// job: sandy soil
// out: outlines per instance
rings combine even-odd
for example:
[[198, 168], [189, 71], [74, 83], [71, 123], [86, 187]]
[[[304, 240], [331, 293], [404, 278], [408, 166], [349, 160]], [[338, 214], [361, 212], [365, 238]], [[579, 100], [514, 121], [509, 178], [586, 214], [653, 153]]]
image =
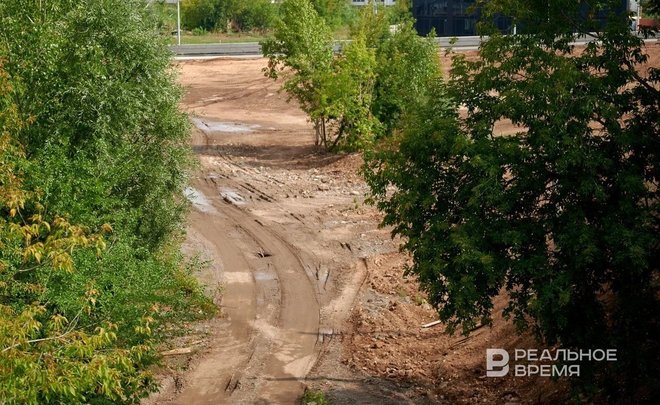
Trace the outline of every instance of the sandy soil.
[[[316, 363], [327, 341], [342, 328], [366, 274], [366, 267], [361, 257], [367, 257], [383, 249], [386, 232], [378, 230], [376, 217], [361, 217], [366, 187], [354, 172], [360, 160], [358, 156], [338, 156], [319, 154], [312, 144], [311, 128], [301, 111], [277, 92], [279, 85], [268, 81], [261, 73], [264, 60], [224, 59], [219, 61], [187, 62], [180, 65], [187, 94], [184, 104], [191, 113], [196, 127], [193, 143], [199, 154], [200, 170], [187, 194], [193, 203], [187, 245], [188, 252], [198, 252], [212, 264], [199, 278], [207, 285], [223, 285], [220, 303], [225, 317], [200, 325], [195, 357], [177, 361], [163, 379], [163, 389], [147, 403], [292, 403], [302, 396], [305, 378]], [[192, 338], [177, 345], [191, 345]], [[344, 161], [354, 162], [347, 168]], [[394, 250], [393, 244], [384, 249]]]
[[[184, 107], [193, 115], [195, 127], [193, 145], [199, 156], [200, 170], [187, 194], [193, 205], [185, 250], [198, 253], [211, 264], [198, 277], [216, 296], [225, 316], [192, 326], [197, 332], [174, 344], [194, 348], [193, 356], [173, 356], [161, 374], [162, 390], [144, 402], [149, 404], [296, 403], [306, 387], [321, 390], [336, 404], [465, 403], [557, 403], [565, 399], [565, 383], [547, 379], [485, 378], [485, 348], [538, 347], [530, 336], [520, 336], [496, 314], [494, 326], [476, 329], [469, 338], [445, 335], [442, 326], [420, 328], [438, 317], [418, 291], [415, 279], [402, 277], [407, 257], [398, 252], [398, 241], [390, 238], [388, 229], [379, 229], [380, 213], [364, 203], [367, 187], [357, 173], [362, 161], [360, 155], [326, 155], [314, 149], [312, 127], [295, 104], [286, 102], [286, 95], [278, 93], [279, 85], [263, 77], [264, 59], [219, 59], [178, 63], [186, 93]], [[503, 298], [496, 301], [496, 313], [502, 312]]]

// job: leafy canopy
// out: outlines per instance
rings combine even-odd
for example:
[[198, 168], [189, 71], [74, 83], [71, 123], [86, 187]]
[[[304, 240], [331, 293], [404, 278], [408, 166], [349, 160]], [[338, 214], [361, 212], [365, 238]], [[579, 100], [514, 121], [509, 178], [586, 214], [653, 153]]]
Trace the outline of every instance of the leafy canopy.
[[[427, 87], [440, 78], [439, 60], [434, 39], [417, 37], [410, 18], [405, 18], [399, 10], [378, 12], [371, 6], [363, 7], [359, 19], [351, 31], [352, 42], [344, 45], [334, 57], [330, 32], [324, 20], [316, 13], [309, 0], [286, 0], [281, 7], [281, 19], [276, 26], [274, 37], [262, 44], [264, 55], [270, 59], [265, 74], [274, 79], [284, 76], [283, 88], [305, 111], [314, 125], [317, 143], [329, 149], [360, 150], [368, 148], [377, 137], [390, 135], [409, 111], [413, 111], [428, 95]], [[399, 21], [395, 31], [390, 29], [391, 23]]]
[[181, 2], [182, 24], [185, 28], [194, 29], [229, 31], [235, 30], [239, 31], [262, 30], [271, 29], [278, 11], [278, 4], [269, 0], [186, 0]]
[[[372, 155], [365, 170], [376, 204], [385, 214], [384, 224], [392, 225], [394, 233], [405, 237], [404, 249], [412, 254], [415, 263], [407, 270], [415, 274], [450, 331], [460, 327], [466, 333], [479, 324], [490, 324], [494, 298], [503, 292], [508, 302], [504, 312], [522, 329], [532, 326], [542, 340], [569, 348], [617, 348], [619, 361], [594, 369], [596, 380], [585, 371], [578, 384], [596, 383], [602, 399], [633, 395], [640, 386], [657, 386], [657, 372], [651, 359], [657, 351], [658, 206], [659, 98], [660, 69], [646, 64], [648, 57], [643, 40], [631, 33], [627, 16], [619, 10], [619, 1], [493, 1], [484, 3], [483, 33], [491, 36], [482, 43], [478, 61], [456, 56], [449, 85], [434, 86], [434, 97], [408, 119], [402, 131]], [[495, 14], [512, 17], [520, 35], [504, 36], [486, 22]], [[571, 44], [576, 32], [594, 40], [581, 49]], [[498, 130], [509, 121], [513, 130]], [[459, 107], [466, 108], [464, 117], [457, 114]]]
[[[109, 320], [102, 321], [98, 326], [85, 328], [80, 315], [90, 315], [95, 309], [98, 293], [91, 285], [78, 301], [77, 313], [68, 316], [42, 298], [49, 288], [48, 279], [69, 275], [75, 271], [72, 252], [79, 249], [92, 250], [99, 256], [105, 248], [104, 238], [98, 233], [92, 234], [83, 227], [73, 225], [57, 215], [50, 222], [44, 219], [45, 209], [36, 193], [24, 189], [21, 169], [26, 163], [25, 153], [16, 139], [16, 134], [28, 124], [20, 119], [18, 109], [13, 100], [16, 91], [0, 60], [0, 324], [0, 395], [5, 403], [32, 404], [56, 402], [81, 403], [97, 400], [132, 403], [152, 388], [150, 376], [138, 366], [151, 351], [148, 345], [133, 345], [120, 348], [115, 346], [117, 325]], [[138, 336], [149, 337], [151, 317], [145, 316], [133, 332]], [[111, 232], [110, 226], [105, 224], [100, 232]]]
[[0, 311], [0, 397], [8, 403], [136, 403], [154, 387], [146, 368], [156, 360], [154, 345], [166, 335], [168, 321], [194, 318], [211, 311], [210, 305], [190, 276], [180, 256], [178, 239], [186, 206], [181, 195], [190, 165], [187, 117], [179, 111], [180, 89], [176, 86], [168, 52], [157, 33], [156, 26], [140, 0], [105, 0], [96, 2], [11, 0], [0, 2]]

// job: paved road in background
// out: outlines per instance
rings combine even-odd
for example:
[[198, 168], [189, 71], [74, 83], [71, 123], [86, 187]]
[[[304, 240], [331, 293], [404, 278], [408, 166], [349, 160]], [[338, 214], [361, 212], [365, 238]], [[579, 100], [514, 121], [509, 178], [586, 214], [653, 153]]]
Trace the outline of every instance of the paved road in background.
[[[245, 43], [231, 43], [209, 44], [187, 45], [169, 46], [177, 58], [198, 58], [224, 56], [261, 56], [261, 48], [258, 42], [247, 42]], [[468, 37], [458, 37], [453, 45], [449, 44], [452, 38], [448, 37], [441, 37], [435, 39], [442, 48], [446, 48], [450, 46], [457, 51], [477, 50], [481, 41], [481, 37], [474, 36]], [[591, 38], [581, 38], [574, 43], [578, 44], [590, 42]], [[340, 41], [335, 44], [335, 49], [337, 52], [345, 41]], [[650, 39], [645, 42], [657, 42], [657, 39]]]
[[[169, 47], [176, 56], [187, 57], [230, 56], [250, 56], [261, 55], [261, 48], [258, 42], [247, 42], [245, 43], [231, 43], [209, 44], [185, 45], [177, 45]], [[460, 37], [457, 42], [453, 47], [457, 50], [472, 50], [478, 48], [480, 41], [480, 37], [475, 36], [473, 37]], [[441, 47], [445, 47], [449, 46], [450, 38], [436, 38]], [[338, 42], [335, 46], [335, 50], [339, 51], [342, 42]]]

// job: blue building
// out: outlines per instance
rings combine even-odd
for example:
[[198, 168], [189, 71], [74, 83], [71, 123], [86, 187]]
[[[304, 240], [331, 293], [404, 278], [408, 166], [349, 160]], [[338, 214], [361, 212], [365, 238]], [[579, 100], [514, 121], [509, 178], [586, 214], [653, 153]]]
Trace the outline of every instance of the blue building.
[[[444, 37], [477, 35], [476, 24], [479, 19], [479, 11], [474, 6], [476, 0], [412, 0], [412, 13], [416, 21], [416, 29], [420, 35], [427, 35], [433, 28], [437, 36]], [[512, 32], [511, 19], [504, 17], [497, 17], [494, 22], [498, 29], [504, 32]], [[621, 8], [616, 12], [636, 11], [637, 5], [636, 0], [621, 0]], [[581, 12], [585, 17], [588, 13], [589, 6], [586, 2], [581, 4]], [[606, 13], [601, 12], [596, 19], [606, 19]]]
[[476, 35], [476, 23], [478, 20], [478, 11], [471, 10], [476, 0], [413, 0], [412, 5], [412, 12], [413, 16], [416, 20], [416, 29], [420, 35], [426, 35], [434, 28], [437, 36], [469, 36]]

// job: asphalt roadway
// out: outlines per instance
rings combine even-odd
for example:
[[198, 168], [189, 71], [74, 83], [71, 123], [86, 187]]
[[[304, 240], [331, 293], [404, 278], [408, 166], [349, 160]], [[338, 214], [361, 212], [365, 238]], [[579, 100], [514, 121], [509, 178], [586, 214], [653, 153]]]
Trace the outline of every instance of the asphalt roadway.
[[[246, 42], [244, 43], [228, 43], [208, 44], [186, 45], [179, 45], [169, 46], [176, 57], [188, 58], [226, 56], [261, 56], [261, 46], [256, 42]], [[453, 44], [453, 49], [458, 50], [477, 50], [482, 38], [476, 36], [469, 37], [458, 37], [457, 42]], [[444, 48], [449, 47], [451, 38], [448, 37], [436, 38], [440, 46]], [[344, 41], [338, 41], [335, 45], [335, 50], [339, 51]]]
[[[251, 57], [262, 56], [261, 47], [258, 42], [246, 42], [244, 43], [229, 43], [207, 44], [185, 45], [174, 45], [170, 47], [176, 59], [200, 59], [218, 57]], [[439, 37], [435, 39], [441, 48], [446, 48], [451, 47], [456, 51], [462, 51], [477, 50], [483, 38], [478, 36], [468, 36], [466, 37]], [[588, 43], [594, 39], [583, 37], [576, 40], [573, 44], [581, 44]], [[335, 51], [339, 51], [345, 41], [337, 41], [335, 44]], [[647, 39], [644, 41], [648, 43], [658, 42], [657, 38]], [[452, 40], [455, 41], [452, 45]]]

